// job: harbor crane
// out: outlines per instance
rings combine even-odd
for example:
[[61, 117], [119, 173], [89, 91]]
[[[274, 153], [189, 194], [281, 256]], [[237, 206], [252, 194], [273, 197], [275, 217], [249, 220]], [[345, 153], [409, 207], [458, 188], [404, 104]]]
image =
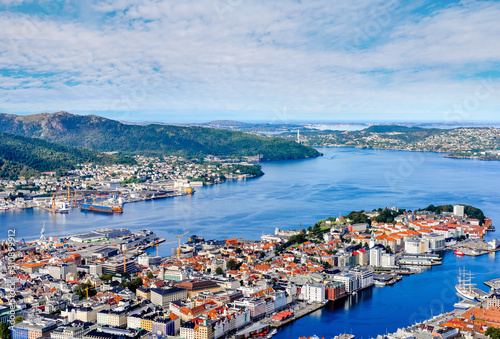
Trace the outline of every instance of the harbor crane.
[[178, 259], [180, 259], [181, 255], [181, 237], [189, 233], [189, 231], [186, 231], [186, 232], [182, 234], [177, 236], [178, 240], [178, 246], [179, 244], [178, 251]]

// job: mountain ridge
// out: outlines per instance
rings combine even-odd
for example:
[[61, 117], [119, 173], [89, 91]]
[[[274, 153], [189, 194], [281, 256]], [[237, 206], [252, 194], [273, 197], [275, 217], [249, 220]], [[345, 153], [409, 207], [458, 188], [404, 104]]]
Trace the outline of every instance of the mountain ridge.
[[201, 158], [208, 154], [225, 157], [237, 157], [262, 155], [264, 160], [278, 160], [306, 158], [320, 156], [319, 152], [306, 146], [280, 138], [263, 137], [241, 132], [193, 126], [156, 125], [127, 125], [114, 120], [94, 115], [76, 115], [63, 111], [52, 113], [41, 113], [29, 115], [0, 114], [0, 132], [9, 133], [26, 137], [37, 138], [70, 146], [79, 146], [105, 152], [118, 151], [127, 155], [140, 155], [151, 156], [174, 155], [184, 156], [190, 158]]
[[115, 156], [80, 147], [72, 147], [46, 141], [42, 139], [34, 138], [29, 138], [17, 135], [0, 132], [0, 178], [5, 178], [14, 179], [20, 176], [30, 177], [46, 171], [63, 171], [75, 169], [77, 164], [82, 163], [92, 163], [101, 165], [119, 163], [132, 164], [136, 162], [131, 158]]

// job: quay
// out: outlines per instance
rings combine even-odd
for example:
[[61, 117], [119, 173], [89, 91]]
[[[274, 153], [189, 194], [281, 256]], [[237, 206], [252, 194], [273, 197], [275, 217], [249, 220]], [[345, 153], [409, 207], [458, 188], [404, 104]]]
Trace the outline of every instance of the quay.
[[479, 241], [479, 239], [468, 239], [459, 243], [455, 246], [451, 246], [446, 248], [445, 250], [455, 251], [459, 251], [463, 253], [463, 255], [475, 257], [487, 254], [492, 252], [496, 252], [500, 250], [500, 241], [496, 239], [490, 240], [492, 241], [487, 242], [483, 240]]
[[282, 321], [273, 321], [270, 323], [271, 327], [278, 328], [284, 326], [313, 312], [324, 307], [328, 302], [329, 301], [322, 303], [316, 303], [309, 305], [307, 305], [303, 308], [298, 309], [294, 309], [294, 315], [291, 317]]
[[500, 289], [500, 278], [496, 278], [498, 279], [495, 279], [487, 281], [484, 282], [485, 285], [495, 290]]

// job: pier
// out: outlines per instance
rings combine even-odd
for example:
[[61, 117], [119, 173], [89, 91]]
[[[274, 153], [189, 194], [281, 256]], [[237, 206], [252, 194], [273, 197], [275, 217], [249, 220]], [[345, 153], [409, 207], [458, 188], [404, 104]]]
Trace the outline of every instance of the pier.
[[496, 278], [498, 279], [488, 280], [490, 281], [485, 281], [484, 284], [489, 287], [494, 289], [495, 290], [500, 289], [500, 278]]
[[294, 316], [291, 317], [282, 321], [273, 321], [269, 324], [275, 328], [279, 328], [293, 322], [294, 321], [303, 317], [315, 311], [324, 307], [327, 303], [327, 302], [323, 303], [317, 303], [309, 305], [307, 305], [303, 308], [298, 309], [294, 309]]

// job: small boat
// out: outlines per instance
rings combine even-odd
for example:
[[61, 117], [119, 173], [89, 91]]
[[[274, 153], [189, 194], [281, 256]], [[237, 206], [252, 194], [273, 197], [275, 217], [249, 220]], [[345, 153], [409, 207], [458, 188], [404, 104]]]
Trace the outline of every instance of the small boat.
[[374, 283], [374, 285], [378, 287], [382, 287], [386, 286], [386, 282], [381, 281], [377, 280], [375, 280]]
[[277, 330], [275, 329], [273, 329], [267, 336], [266, 338], [270, 338], [269, 339], [273, 337], [273, 336], [277, 334]]
[[457, 249], [452, 253], [455, 255], [460, 256], [464, 256], [464, 253], [461, 251]]

